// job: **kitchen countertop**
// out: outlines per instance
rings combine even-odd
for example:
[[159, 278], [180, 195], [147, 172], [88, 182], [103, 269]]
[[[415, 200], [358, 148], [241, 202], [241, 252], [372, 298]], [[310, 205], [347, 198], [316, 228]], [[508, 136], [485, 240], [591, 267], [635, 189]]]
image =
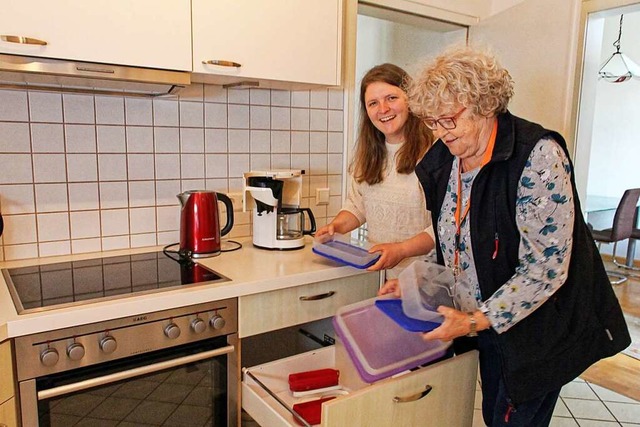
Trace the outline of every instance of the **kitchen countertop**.
[[[0, 342], [10, 338], [46, 331], [70, 327], [206, 302], [293, 287], [323, 281], [362, 274], [367, 272], [325, 259], [312, 252], [312, 239], [308, 237], [304, 249], [289, 251], [276, 251], [264, 250], [253, 247], [250, 239], [241, 239], [242, 249], [199, 260], [201, 264], [232, 280], [220, 283], [204, 284], [153, 293], [85, 304], [64, 308], [43, 310], [33, 313], [18, 315], [3, 277], [0, 274]], [[0, 268], [11, 268], [112, 256], [158, 251], [162, 246], [136, 249], [15, 261], [0, 262]]]

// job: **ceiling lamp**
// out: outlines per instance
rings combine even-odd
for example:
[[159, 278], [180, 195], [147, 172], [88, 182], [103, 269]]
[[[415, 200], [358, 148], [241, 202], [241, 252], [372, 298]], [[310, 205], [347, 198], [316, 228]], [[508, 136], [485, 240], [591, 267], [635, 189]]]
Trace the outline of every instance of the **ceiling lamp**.
[[601, 67], [598, 73], [599, 79], [603, 79], [609, 82], [616, 83], [624, 82], [632, 78], [640, 78], [640, 67], [634, 62], [620, 51], [620, 43], [622, 32], [623, 15], [620, 16], [619, 33], [618, 38], [612, 45], [617, 49]]

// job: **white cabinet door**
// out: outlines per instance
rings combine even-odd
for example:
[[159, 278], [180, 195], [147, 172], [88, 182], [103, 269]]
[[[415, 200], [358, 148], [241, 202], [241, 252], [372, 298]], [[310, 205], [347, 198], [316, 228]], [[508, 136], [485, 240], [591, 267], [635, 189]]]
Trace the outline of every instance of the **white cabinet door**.
[[[193, 72], [221, 76], [222, 81], [258, 79], [326, 85], [340, 85], [341, 66], [342, 0], [276, 0], [266, 1], [244, 0], [192, 0], [193, 60]], [[220, 60], [222, 65], [213, 65]]]
[[[155, 0], [63, 0], [59, 1], [41, 0], [3, 0], [0, 16], [0, 52], [12, 54], [164, 69], [191, 71], [191, 51], [190, 0], [159, 1]], [[28, 43], [15, 43], [18, 37], [29, 38]], [[38, 45], [38, 40], [47, 43]]]

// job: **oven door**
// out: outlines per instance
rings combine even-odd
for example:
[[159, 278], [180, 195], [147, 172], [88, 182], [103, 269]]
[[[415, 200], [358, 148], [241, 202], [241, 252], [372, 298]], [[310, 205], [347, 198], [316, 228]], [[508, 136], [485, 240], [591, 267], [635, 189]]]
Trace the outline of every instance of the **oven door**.
[[233, 344], [238, 343], [236, 334], [190, 344], [39, 378], [20, 382], [21, 412], [23, 427], [112, 426], [199, 426], [218, 427], [236, 425], [237, 403], [236, 352]]

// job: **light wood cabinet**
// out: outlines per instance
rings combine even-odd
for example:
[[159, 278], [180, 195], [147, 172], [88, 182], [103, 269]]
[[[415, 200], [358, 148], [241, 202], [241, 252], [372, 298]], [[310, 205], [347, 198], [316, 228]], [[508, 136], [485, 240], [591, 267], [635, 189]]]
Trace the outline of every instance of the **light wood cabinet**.
[[[144, 67], [191, 71], [191, 17], [190, 0], [157, 1], [153, 0], [100, 0], [96, 1], [78, 0], [55, 1], [41, 0], [3, 0], [0, 16], [0, 35], [6, 40], [0, 40], [0, 53]], [[31, 44], [15, 43], [13, 37], [29, 37]], [[37, 44], [39, 40], [47, 44]]]
[[336, 311], [342, 306], [374, 297], [379, 287], [379, 273], [372, 272], [349, 277], [325, 281], [302, 286], [244, 296], [239, 297], [239, 334], [241, 338], [330, 317], [335, 315]]
[[283, 82], [330, 86], [341, 85], [342, 0], [274, 0], [269, 2], [246, 0], [192, 0], [193, 62], [194, 81], [229, 84], [250, 80], [259, 81], [261, 86], [278, 87], [278, 82]]
[[8, 427], [17, 427], [17, 414], [15, 398], [15, 379], [13, 371], [11, 345], [11, 341], [6, 341], [0, 345], [0, 425], [4, 424]]
[[[291, 413], [282, 404], [290, 408], [296, 403], [312, 399], [310, 397], [294, 398], [289, 390], [288, 377], [289, 373], [332, 367], [340, 369], [340, 384], [343, 388], [335, 399], [323, 403], [321, 427], [364, 426], [471, 426], [473, 422], [474, 403], [478, 361], [477, 351], [472, 351], [410, 372], [369, 384], [361, 381], [343, 346], [338, 345], [306, 353], [251, 368], [245, 371], [242, 387], [242, 406], [260, 425], [273, 427], [298, 426]], [[246, 372], [251, 373], [271, 391], [283, 404], [279, 403]], [[423, 393], [429, 386], [431, 391]]]

